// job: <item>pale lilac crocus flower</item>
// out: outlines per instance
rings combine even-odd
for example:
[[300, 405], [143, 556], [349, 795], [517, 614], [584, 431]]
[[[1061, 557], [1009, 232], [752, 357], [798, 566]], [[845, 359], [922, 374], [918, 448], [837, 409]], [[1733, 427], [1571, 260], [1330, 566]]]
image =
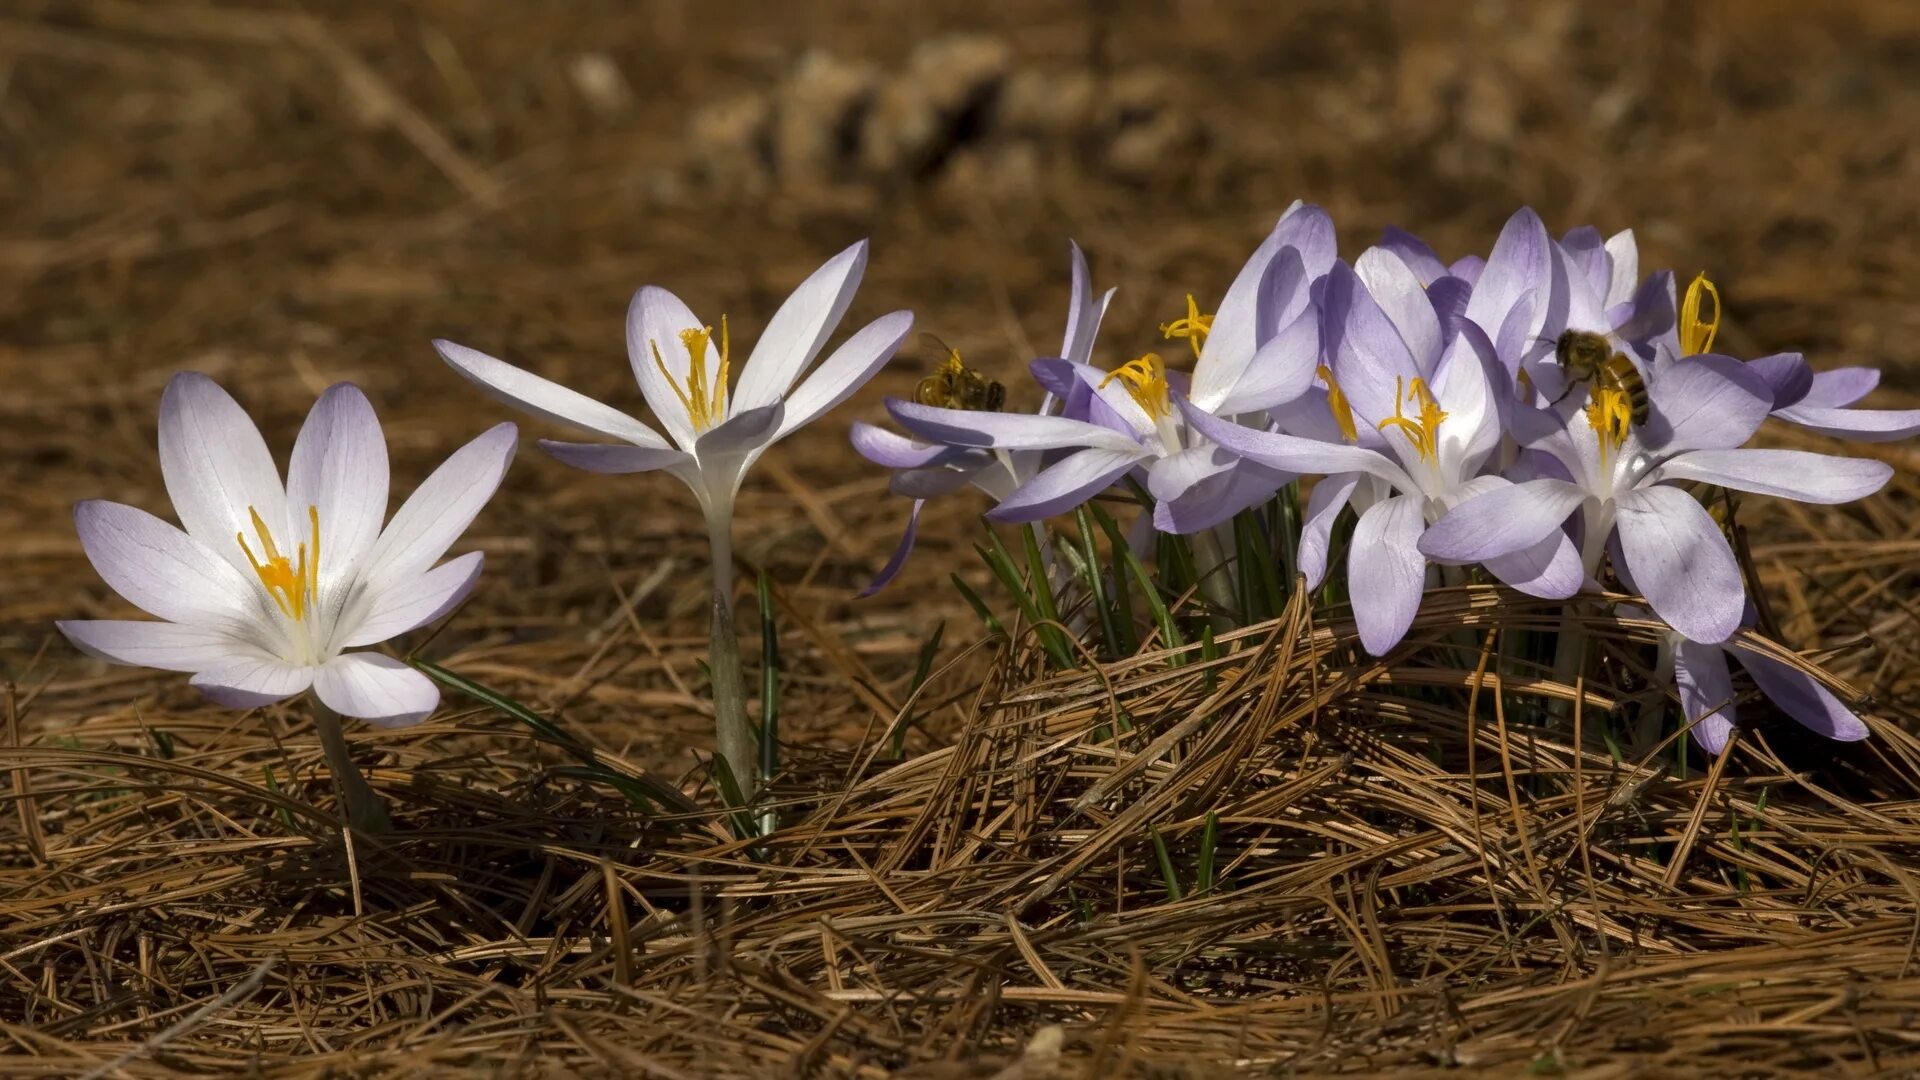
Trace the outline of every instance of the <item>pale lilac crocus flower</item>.
[[[1743, 579], [1720, 527], [1691, 493], [1676, 484], [1694, 482], [1816, 503], [1841, 503], [1862, 497], [1882, 487], [1893, 471], [1885, 463], [1789, 450], [1743, 448], [1773, 406], [1764, 380], [1732, 357], [1706, 355], [1658, 368], [1649, 380], [1650, 418], [1645, 432], [1631, 423], [1630, 404], [1621, 391], [1594, 386], [1588, 404], [1529, 440], [1538, 477], [1483, 493], [1456, 506], [1421, 539], [1421, 550], [1438, 561], [1465, 564], [1494, 559], [1559, 534], [1577, 512], [1584, 574], [1594, 578], [1611, 540], [1622, 569], [1636, 582], [1657, 615], [1690, 640], [1707, 643], [1725, 642], [1738, 628], [1745, 600]], [[1517, 412], [1516, 427], [1530, 427], [1546, 414], [1528, 412], [1525, 422]]]
[[540, 448], [566, 464], [599, 473], [668, 472], [689, 487], [704, 513], [710, 546], [713, 582], [712, 667], [720, 751], [745, 798], [753, 795], [758, 758], [745, 711], [744, 690], [732, 620], [732, 522], [735, 499], [746, 472], [769, 447], [844, 401], [887, 362], [911, 328], [912, 314], [902, 310], [880, 317], [853, 334], [806, 378], [801, 378], [839, 324], [861, 280], [867, 260], [867, 243], [863, 240], [830, 259], [797, 288], [775, 312], [732, 386], [729, 336], [724, 316], [717, 329], [700, 321], [676, 295], [655, 285], [641, 288], [630, 303], [627, 325], [628, 357], [640, 391], [666, 435], [637, 418], [505, 362], [448, 341], [433, 343], [447, 364], [494, 397], [533, 415], [619, 441], [612, 443], [581, 443], [542, 439]]
[[385, 654], [358, 651], [440, 618], [463, 600], [477, 581], [484, 557], [477, 551], [435, 566], [496, 490], [515, 452], [515, 425], [499, 424], [454, 453], [386, 520], [389, 473], [382, 428], [360, 389], [337, 383], [318, 398], [295, 442], [285, 485], [264, 440], [242, 408], [212, 378], [183, 372], [169, 381], [162, 398], [158, 436], [162, 473], [181, 528], [131, 506], [95, 499], [74, 508], [81, 546], [104, 581], [125, 599], [160, 620], [68, 620], [56, 625], [82, 651], [113, 663], [192, 673], [191, 684], [220, 705], [252, 709], [312, 689], [321, 703], [338, 713], [389, 727], [419, 722], [435, 709], [440, 693], [429, 678]]
[[[1348, 557], [1349, 591], [1362, 644], [1372, 655], [1383, 655], [1401, 641], [1416, 614], [1426, 582], [1428, 563], [1417, 544], [1425, 528], [1460, 502], [1509, 482], [1480, 472], [1500, 439], [1503, 374], [1484, 333], [1466, 322], [1446, 345], [1439, 320], [1411, 271], [1395, 258], [1362, 258], [1372, 286], [1355, 269], [1337, 263], [1325, 282], [1326, 423], [1310, 428], [1306, 417], [1289, 411], [1293, 430], [1254, 430], [1190, 411], [1187, 418], [1201, 433], [1231, 453], [1280, 471], [1324, 474], [1309, 498], [1300, 557], [1311, 588], [1325, 571], [1328, 530], [1342, 508], [1352, 500], [1360, 511]], [[1566, 538], [1542, 535], [1493, 563], [1505, 581], [1537, 595], [1570, 595], [1580, 584], [1578, 557]]]

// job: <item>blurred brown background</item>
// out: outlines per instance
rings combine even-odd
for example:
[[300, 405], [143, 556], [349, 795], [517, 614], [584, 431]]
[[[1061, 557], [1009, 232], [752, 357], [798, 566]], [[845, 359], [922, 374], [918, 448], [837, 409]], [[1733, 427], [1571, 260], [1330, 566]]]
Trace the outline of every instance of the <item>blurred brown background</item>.
[[[746, 340], [804, 273], [854, 238], [873, 237], [872, 263], [848, 326], [899, 306], [1010, 383], [1030, 356], [1058, 348], [1069, 236], [1090, 250], [1098, 283], [1121, 286], [1102, 354], [1138, 354], [1191, 290], [1209, 305], [1272, 219], [1295, 197], [1327, 206], [1350, 257], [1390, 222], [1421, 232], [1447, 257], [1484, 250], [1514, 207], [1534, 204], [1556, 233], [1585, 222], [1639, 233], [1645, 266], [1711, 270], [1723, 286], [1732, 351], [1806, 350], [1818, 364], [1883, 363], [1910, 385], [1919, 371], [1920, 6], [1879, 2], [1313, 2], [785, 4], [708, 1], [311, 4], [13, 0], [0, 7], [0, 668], [67, 680], [101, 672], [47, 637], [52, 617], [123, 612], [79, 557], [66, 507], [94, 495], [167, 510], [151, 443], [159, 387], [178, 368], [215, 374], [253, 411], [283, 455], [314, 393], [341, 378], [363, 384], [387, 423], [400, 491], [502, 413], [442, 368], [426, 343], [442, 335], [509, 358], [625, 407], [639, 408], [623, 353], [622, 312], [635, 286], [661, 282]], [[437, 649], [468, 648], [471, 665], [508, 684], [575, 670], [621, 616], [613, 589], [641, 586], [670, 558], [638, 609], [670, 659], [701, 632], [698, 516], [671, 479], [584, 477], [527, 449], [471, 538], [491, 553], [488, 583]], [[920, 558], [890, 594], [857, 605], [849, 597], [890, 551], [904, 508], [845, 446], [845, 425], [917, 379], [924, 354], [912, 346], [866, 393], [768, 459], [748, 482], [739, 544], [745, 559], [770, 564], [801, 610], [835, 628], [864, 679], [897, 680], [950, 595], [944, 573], [968, 565], [978, 501], [958, 496], [932, 509]], [[704, 730], [693, 703], [643, 662], [602, 676], [582, 704], [668, 715], [646, 741]], [[182, 678], [121, 672], [49, 699], [53, 718], [98, 701], [191, 701]], [[515, 654], [523, 641], [573, 652]]]

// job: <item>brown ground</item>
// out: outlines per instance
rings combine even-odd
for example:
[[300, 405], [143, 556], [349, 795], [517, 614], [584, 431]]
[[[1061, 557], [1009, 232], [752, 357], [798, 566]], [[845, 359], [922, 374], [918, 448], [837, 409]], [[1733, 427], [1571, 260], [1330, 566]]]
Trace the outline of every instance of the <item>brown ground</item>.
[[[1121, 292], [1103, 340], [1137, 352], [1190, 291], [1214, 298], [1265, 227], [1296, 196], [1327, 206], [1350, 254], [1397, 222], [1451, 254], [1484, 250], [1515, 205], [1532, 203], [1553, 227], [1636, 228], [1647, 264], [1711, 269], [1727, 297], [1733, 352], [1804, 348], [1819, 364], [1882, 363], [1898, 387], [1920, 387], [1920, 13], [1888, 3], [1308, 3], [783, 5], [737, 2], [205, 6], [111, 0], [14, 0], [0, 17], [0, 674], [15, 680], [13, 805], [0, 834], [0, 1075], [156, 1075], [220, 1069], [716, 1075], [1091, 1075], [1476, 1068], [1607, 1075], [1915, 1069], [1911, 959], [1920, 877], [1920, 759], [1894, 724], [1915, 701], [1913, 450], [1882, 448], [1906, 480], [1861, 510], [1807, 515], [1756, 503], [1756, 553], [1798, 647], [1849, 645], [1832, 669], [1875, 699], [1876, 749], [1837, 757], [1793, 739], [1735, 754], [1721, 788], [1693, 778], [1643, 785], [1552, 731], [1532, 731], [1518, 761], [1499, 734], [1374, 691], [1383, 675], [1334, 648], [1246, 662], [1269, 692], [1232, 706], [1251, 735], [1102, 789], [1158, 816], [1061, 812], [1127, 758], [1058, 741], [1095, 723], [1105, 691], [1068, 683], [1049, 706], [1020, 691], [1032, 663], [973, 653], [933, 687], [921, 762], [823, 803], [762, 873], [712, 825], [668, 835], [600, 790], [540, 768], [510, 720], [460, 706], [406, 735], [361, 734], [357, 752], [412, 824], [406, 840], [343, 860], [313, 735], [296, 708], [240, 719], [203, 709], [181, 677], [93, 665], [51, 634], [50, 619], [123, 612], [80, 557], [66, 510], [84, 496], [167, 510], [151, 443], [160, 385], [181, 367], [220, 377], [284, 451], [315, 392], [341, 378], [362, 384], [385, 420], [401, 486], [502, 414], [441, 367], [426, 342], [446, 335], [631, 406], [620, 320], [633, 287], [662, 282], [746, 338], [808, 269], [858, 236], [873, 237], [873, 261], [850, 322], [899, 307], [1008, 380], [1059, 337], [1069, 236]], [[544, 707], [624, 761], [680, 776], [710, 731], [698, 685], [703, 570], [697, 515], [672, 480], [589, 478], [527, 452], [469, 538], [490, 555], [487, 583], [424, 654]], [[908, 576], [877, 600], [850, 599], [891, 549], [903, 508], [845, 444], [845, 424], [918, 378], [917, 348], [851, 404], [762, 464], [744, 494], [739, 549], [780, 583], [797, 782], [849, 766], [903, 701], [921, 639], [945, 616], [949, 659], [980, 635], [945, 574], [978, 578], [970, 499], [935, 505]], [[1189, 851], [1210, 808], [1243, 862], [1233, 891], [1169, 905], [1145, 854], [1149, 819]], [[1116, 672], [1135, 716], [1186, 716], [1205, 689]], [[1028, 891], [1065, 864], [1080, 875], [1045, 898]], [[1441, 686], [1465, 684], [1454, 655], [1428, 666]]]

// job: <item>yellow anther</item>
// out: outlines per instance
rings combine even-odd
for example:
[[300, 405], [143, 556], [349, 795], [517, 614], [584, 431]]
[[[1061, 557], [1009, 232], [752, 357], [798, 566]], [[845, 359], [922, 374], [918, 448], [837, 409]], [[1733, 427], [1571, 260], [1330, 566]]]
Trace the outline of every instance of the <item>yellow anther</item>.
[[1349, 443], [1357, 442], [1358, 436], [1351, 409], [1329, 366], [1321, 364], [1317, 369], [1317, 374], [1326, 382], [1328, 389], [1328, 405], [1333, 418], [1344, 439]]
[[[1439, 427], [1449, 414], [1439, 408], [1436, 401], [1422, 379], [1415, 377], [1409, 386], [1403, 378], [1396, 377], [1396, 415], [1378, 423], [1378, 430], [1384, 431], [1389, 427], [1398, 427], [1413, 444], [1420, 459], [1430, 464], [1438, 464], [1437, 438]], [[1403, 412], [1403, 402], [1418, 405], [1418, 418], [1407, 418]]]
[[682, 386], [666, 366], [656, 342], [649, 340], [649, 346], [656, 366], [678, 399], [696, 432], [703, 433], [725, 418], [730, 368], [730, 346], [726, 317], [722, 315], [720, 327], [719, 363], [716, 377], [709, 379], [707, 357], [713, 334], [712, 327], [681, 330], [679, 336], [690, 358], [686, 384]]
[[1603, 460], [1610, 458], [1624, 443], [1630, 431], [1633, 411], [1630, 397], [1626, 391], [1618, 388], [1595, 385], [1589, 389], [1589, 401], [1585, 409], [1589, 423], [1595, 433]]
[[310, 541], [297, 544], [295, 557], [291, 559], [281, 553], [264, 521], [251, 505], [249, 512], [256, 535], [262, 546], [263, 558], [256, 559], [243, 533], [237, 532], [236, 538], [269, 596], [284, 614], [295, 620], [303, 619], [311, 600], [317, 595], [320, 552], [320, 525], [316, 506], [309, 506]]
[[1159, 326], [1165, 340], [1185, 338], [1197, 359], [1210, 331], [1214, 315], [1200, 313], [1194, 294], [1186, 294], [1187, 312], [1185, 317]]
[[1516, 380], [1516, 398], [1523, 403], [1531, 403], [1535, 395], [1533, 381], [1526, 369], [1521, 369], [1518, 374]]
[[1171, 414], [1171, 405], [1164, 361], [1157, 353], [1148, 353], [1111, 371], [1098, 385], [1102, 389], [1117, 379], [1122, 382], [1129, 394], [1151, 418], [1157, 420]]
[[[1685, 357], [1707, 353], [1711, 350], [1721, 319], [1721, 306], [1717, 288], [1703, 272], [1695, 276], [1687, 288], [1679, 313], [1678, 328], [1681, 355]], [[1711, 301], [1711, 316], [1707, 319], [1701, 318], [1702, 297]]]

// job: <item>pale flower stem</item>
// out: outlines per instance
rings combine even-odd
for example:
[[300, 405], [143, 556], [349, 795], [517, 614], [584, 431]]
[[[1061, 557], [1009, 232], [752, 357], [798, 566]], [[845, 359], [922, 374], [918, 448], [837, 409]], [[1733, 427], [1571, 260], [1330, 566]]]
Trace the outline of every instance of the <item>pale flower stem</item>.
[[353, 762], [343, 732], [339, 715], [316, 697], [311, 699], [314, 721], [335, 786], [336, 793], [350, 828], [362, 833], [379, 833], [391, 831], [391, 824], [383, 802]]
[[733, 569], [731, 558], [730, 521], [720, 521], [709, 525], [713, 586], [711, 611], [709, 664], [716, 721], [716, 750], [728, 765], [743, 798], [750, 801], [757, 791], [759, 750], [746, 711], [744, 678], [732, 610]]
[[1245, 568], [1234, 566], [1230, 568], [1221, 543], [1214, 530], [1204, 529], [1189, 536], [1195, 564], [1200, 594], [1215, 611], [1210, 621], [1217, 633], [1223, 633], [1233, 628], [1232, 612], [1236, 610], [1237, 602], [1233, 574], [1245, 573]]

